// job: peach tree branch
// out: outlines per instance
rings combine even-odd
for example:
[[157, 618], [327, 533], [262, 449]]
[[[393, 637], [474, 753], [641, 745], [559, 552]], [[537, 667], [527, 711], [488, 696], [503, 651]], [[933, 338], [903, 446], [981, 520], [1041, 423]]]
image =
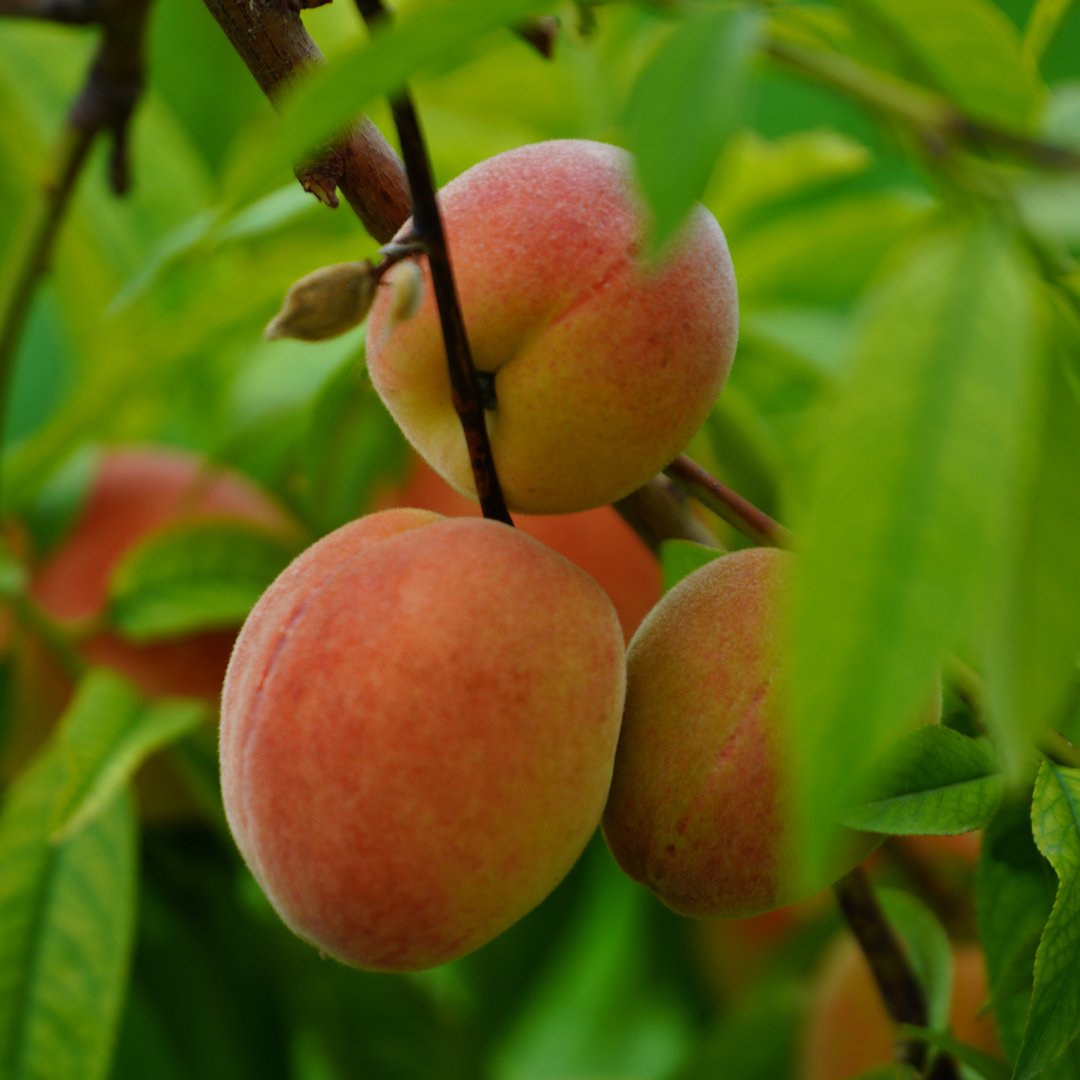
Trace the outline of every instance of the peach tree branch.
[[72, 25], [86, 25], [103, 23], [105, 8], [104, 0], [0, 0], [0, 17], [34, 18], [40, 20]]
[[[890, 1018], [896, 1023], [926, 1028], [929, 1018], [925, 992], [912, 970], [902, 943], [891, 927], [878, 901], [868, 877], [862, 867], [857, 867], [834, 884], [834, 892], [844, 917], [866, 957]], [[921, 1073], [926, 1065], [926, 1045], [916, 1040], [903, 1040], [897, 1048], [897, 1057]], [[946, 1056], [938, 1060], [934, 1075], [941, 1080], [958, 1080], [959, 1074], [952, 1059]]]
[[699, 464], [685, 454], [680, 454], [665, 470], [666, 474], [676, 481], [703, 504], [749, 539], [760, 545], [789, 548], [793, 546], [793, 536], [789, 531], [749, 501], [722, 483]]
[[763, 45], [765, 54], [780, 65], [810, 80], [842, 93], [907, 125], [930, 147], [942, 150], [956, 144], [981, 152], [992, 150], [1035, 168], [1056, 172], [1080, 172], [1080, 149], [1040, 140], [990, 124], [961, 111], [946, 99], [896, 78], [881, 74], [850, 57], [774, 40]]
[[80, 93], [69, 112], [52, 178], [43, 186], [41, 203], [29, 226], [25, 247], [0, 319], [0, 448], [3, 444], [10, 388], [20, 340], [38, 284], [47, 273], [59, 230], [94, 141], [106, 132], [112, 141], [109, 165], [110, 186], [117, 195], [124, 195], [130, 186], [128, 135], [130, 121], [142, 90], [144, 78], [144, 36], [151, 0], [113, 0], [109, 3], [87, 5], [83, 12], [94, 15], [81, 20], [63, 17], [74, 13], [80, 4], [51, 2], [8, 4], [3, 14], [27, 14], [60, 21], [101, 22], [103, 34]]
[[[348, 135], [296, 170], [302, 186], [330, 208], [338, 205], [337, 193], [339, 189], [370, 235], [382, 243], [390, 240], [410, 213], [407, 179], [398, 157], [375, 126], [363, 117]], [[247, 0], [204, 0], [206, 6], [269, 100], [274, 103], [296, 75], [324, 62], [322, 54], [303, 26], [296, 7], [283, 0], [252, 3]]]

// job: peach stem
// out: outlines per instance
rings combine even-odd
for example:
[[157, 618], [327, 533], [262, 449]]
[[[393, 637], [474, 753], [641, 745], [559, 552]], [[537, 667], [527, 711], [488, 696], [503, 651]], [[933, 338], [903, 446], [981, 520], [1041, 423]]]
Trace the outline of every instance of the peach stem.
[[[403, 89], [391, 99], [391, 109], [399, 137], [413, 205], [413, 239], [423, 243], [426, 248], [448, 361], [453, 403], [465, 436], [477, 494], [484, 517], [513, 524], [500, 485], [487, 429], [483, 395], [468, 341], [437, 201], [431, 167], [418, 116], [408, 92]], [[388, 17], [381, 0], [355, 0], [368, 28], [374, 29]]]

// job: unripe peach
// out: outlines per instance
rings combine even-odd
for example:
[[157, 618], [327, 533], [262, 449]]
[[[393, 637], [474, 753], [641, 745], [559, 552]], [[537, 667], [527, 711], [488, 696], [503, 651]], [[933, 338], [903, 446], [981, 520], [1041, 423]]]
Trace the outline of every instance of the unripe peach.
[[[627, 641], [661, 596], [661, 575], [659, 562], [634, 531], [611, 506], [562, 515], [516, 515], [514, 521], [518, 528], [568, 559], [592, 576], [613, 601]], [[421, 460], [416, 460], [403, 488], [378, 499], [380, 506], [420, 507], [449, 516], [477, 516], [480, 512], [478, 504], [455, 491]]]
[[[699, 205], [659, 265], [651, 269], [642, 262], [648, 222], [630, 184], [630, 155], [607, 144], [565, 139], [531, 145], [496, 156], [469, 169], [440, 192], [440, 205], [475, 366], [490, 379], [495, 404], [486, 415], [499, 477], [510, 508], [526, 513], [561, 513], [601, 506], [627, 495], [674, 459], [704, 421], [727, 377], [738, 336], [735, 277], [724, 236], [712, 216]], [[381, 289], [368, 322], [368, 365], [375, 387], [411, 442], [432, 466], [460, 492], [475, 493], [463, 436], [453, 409], [443, 342], [426, 260], [423, 300], [413, 317], [394, 320], [392, 288]], [[390, 270], [389, 282], [408, 267]]]
[[[887, 1013], [867, 962], [854, 939], [849, 935], [838, 940], [827, 953], [812, 992], [809, 1012], [798, 1049], [797, 1080], [849, 1080], [893, 1060], [897, 1032]], [[1000, 1055], [1001, 1050], [992, 1014], [984, 1011], [989, 996], [984, 958], [977, 944], [957, 944], [953, 950], [953, 983], [948, 1020], [954, 1037], [990, 1055]]]
[[444, 963], [487, 942], [539, 903], [568, 871], [599, 822], [609, 783], [624, 693], [624, 652], [618, 620], [608, 598], [587, 575], [532, 539], [495, 521], [446, 519], [422, 510], [389, 510], [362, 518], [325, 537], [297, 558], [261, 598], [242, 629], [227, 675], [222, 707], [221, 768], [226, 814], [249, 867], [283, 920], [299, 935], [344, 962], [376, 970], [414, 970]]
[[[684, 914], [706, 917], [744, 917], [790, 904], [829, 882], [802, 882], [791, 862], [785, 750], [789, 714], [782, 699], [784, 665], [781, 603], [794, 556], [774, 549], [754, 548], [722, 556], [691, 574], [664, 596], [639, 629], [629, 646], [627, 701], [610, 800], [604, 816], [604, 832], [615, 858], [630, 876], [651, 888], [666, 905]], [[834, 873], [839, 876], [879, 844], [880, 837], [848, 832]]]

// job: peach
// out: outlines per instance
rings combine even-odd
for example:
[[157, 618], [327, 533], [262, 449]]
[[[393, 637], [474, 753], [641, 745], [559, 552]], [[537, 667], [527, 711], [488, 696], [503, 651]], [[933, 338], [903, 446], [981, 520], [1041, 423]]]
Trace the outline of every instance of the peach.
[[[790, 848], [793, 838], [784, 801], [786, 760], [783, 747], [788, 713], [782, 700], [784, 661], [779, 606], [794, 556], [774, 549], [756, 548], [725, 555], [694, 572], [669, 591], [642, 624], [629, 645], [627, 700], [610, 799], [604, 818], [604, 832], [615, 859], [631, 877], [645, 884], [678, 913], [704, 917], [744, 917], [796, 902], [830, 882], [802, 880], [791, 865]], [[880, 843], [880, 837], [847, 832], [838, 835], [837, 878]]]
[[[854, 939], [849, 935], [838, 940], [827, 952], [810, 998], [810, 1006], [798, 1052], [798, 1080], [848, 1080], [893, 1061], [896, 1035], [867, 963]], [[970, 943], [953, 946], [954, 971], [949, 1020], [954, 1037], [988, 1054], [1000, 1056], [1001, 1051], [992, 1014], [982, 1012], [989, 996], [984, 958], [978, 946]]]
[[599, 823], [609, 784], [624, 694], [624, 648], [617, 616], [601, 588], [574, 565], [516, 530], [489, 520], [445, 519], [431, 512], [409, 508], [372, 514], [329, 534], [298, 557], [259, 600], [239, 636], [225, 681], [220, 739], [222, 788], [228, 821], [247, 864], [286, 925], [324, 952], [363, 969], [404, 971], [432, 967], [464, 954], [489, 941], [540, 902], [568, 871]]
[[[492, 401], [486, 417], [500, 479], [510, 509], [526, 513], [562, 513], [602, 506], [628, 494], [673, 460], [705, 420], [726, 379], [735, 349], [738, 319], [735, 277], [724, 236], [713, 217], [699, 205], [657, 267], [643, 264], [647, 220], [630, 184], [630, 155], [608, 144], [559, 139], [511, 150], [474, 166], [445, 187], [439, 199], [475, 366], [488, 380]], [[367, 360], [374, 385], [412, 445], [457, 490], [476, 496], [463, 436], [453, 408], [443, 342], [426, 260], [416, 256], [423, 269], [422, 302], [412, 317], [395, 317], [395, 282], [416, 268], [403, 264], [391, 270], [368, 319]]]
[[[592, 576], [613, 601], [627, 641], [661, 596], [661, 573], [658, 561], [634, 531], [612, 507], [601, 507], [575, 514], [557, 515], [520, 515], [515, 518], [515, 525], [524, 532], [564, 556]], [[411, 467], [404, 487], [379, 499], [380, 507], [421, 507], [449, 516], [478, 516], [479, 506], [450, 487], [420, 458]]]
[[[197, 455], [158, 447], [134, 447], [104, 452], [85, 504], [74, 524], [57, 548], [32, 569], [29, 592], [42, 609], [61, 624], [100, 616], [104, 611], [111, 574], [124, 555], [138, 542], [166, 526], [186, 520], [226, 520], [254, 524], [284, 536], [296, 536], [296, 524], [268, 495], [235, 472], [208, 466]], [[193, 696], [217, 703], [236, 629], [203, 632], [151, 643], [133, 644], [108, 631], [95, 632], [80, 644], [79, 651], [89, 663], [108, 667], [126, 675], [148, 696]], [[15, 631], [17, 677], [13, 728], [9, 735], [5, 766], [8, 772], [19, 766], [44, 738], [69, 699], [72, 686], [45, 644], [24, 626]], [[166, 817], [181, 801], [177, 779], [158, 769], [153, 784], [140, 785], [146, 806], [157, 804]]]

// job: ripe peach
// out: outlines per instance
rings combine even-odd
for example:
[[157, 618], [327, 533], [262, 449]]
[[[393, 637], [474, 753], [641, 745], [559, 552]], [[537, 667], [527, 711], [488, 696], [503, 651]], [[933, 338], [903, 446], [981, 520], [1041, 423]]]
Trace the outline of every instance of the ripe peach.
[[[575, 139], [540, 143], [500, 154], [469, 169], [441, 191], [440, 202], [462, 307], [477, 369], [490, 379], [495, 403], [486, 416], [497, 467], [509, 507], [525, 513], [562, 513], [601, 506], [627, 495], [673, 459], [705, 420], [726, 378], [735, 350], [738, 322], [735, 278], [724, 235], [711, 215], [699, 205], [658, 267], [648, 269], [640, 259], [648, 225], [629, 181], [630, 155], [609, 145]], [[372, 310], [368, 327], [368, 366], [376, 389], [410, 441], [439, 473], [461, 492], [475, 494], [462, 432], [452, 406], [445, 354], [426, 261], [422, 259], [424, 280], [422, 304], [412, 318], [394, 318], [394, 280], [414, 269], [402, 265], [390, 271]]]
[[[236, 473], [206, 465], [197, 455], [159, 447], [136, 447], [106, 451], [78, 520], [57, 548], [32, 570], [29, 593], [47, 614], [61, 623], [100, 616], [105, 607], [110, 576], [122, 557], [137, 543], [165, 526], [189, 519], [218, 519], [255, 524], [286, 536], [297, 528], [286, 513], [267, 495]], [[236, 630], [209, 631], [147, 644], [134, 644], [106, 631], [94, 633], [79, 646], [85, 660], [123, 673], [149, 696], [182, 695], [217, 701]], [[43, 642], [23, 626], [17, 630], [17, 699], [5, 762], [8, 772], [17, 767], [43, 739], [70, 697], [71, 685]], [[179, 782], [158, 771], [154, 785], [142, 784], [141, 796], [171, 806], [174, 794], [164, 794]]]
[[[615, 606], [627, 641], [661, 596], [661, 576], [659, 563], [630, 526], [609, 506], [574, 514], [560, 515], [520, 515], [514, 518], [516, 526], [589, 573], [607, 593]], [[380, 506], [419, 507], [450, 516], [475, 516], [480, 514], [478, 505], [450, 487], [420, 458], [411, 467], [404, 487], [378, 500]]]
[[346, 963], [375, 970], [415, 970], [444, 963], [487, 942], [535, 906], [569, 870], [599, 822], [609, 783], [624, 694], [624, 651], [617, 616], [603, 591], [582, 571], [517, 530], [486, 520], [446, 519], [427, 511], [407, 509], [372, 514], [329, 534], [298, 557], [261, 598], [242, 629], [227, 674], [222, 704], [221, 773], [226, 813], [239, 849], [278, 913], [297, 934]]
[[[868, 966], [855, 940], [849, 935], [839, 939], [827, 953], [811, 997], [811, 1006], [799, 1046], [798, 1080], [848, 1080], [893, 1060], [896, 1035]], [[992, 1014], [982, 1012], [989, 996], [984, 958], [977, 944], [958, 944], [953, 949], [954, 977], [949, 1019], [954, 1037], [988, 1054], [1000, 1055], [1001, 1051]]]
[[[801, 883], [790, 865], [783, 744], [788, 714], [782, 701], [783, 663], [779, 606], [794, 556], [774, 549], [756, 548], [725, 555], [694, 572], [666, 595], [642, 624], [629, 646], [627, 702], [610, 799], [604, 818], [604, 833], [615, 858], [630, 876], [651, 888], [666, 905], [683, 914], [706, 917], [741, 917], [760, 913], [797, 901], [829, 881]], [[881, 842], [878, 836], [844, 833], [834, 875], [840, 876]]]

